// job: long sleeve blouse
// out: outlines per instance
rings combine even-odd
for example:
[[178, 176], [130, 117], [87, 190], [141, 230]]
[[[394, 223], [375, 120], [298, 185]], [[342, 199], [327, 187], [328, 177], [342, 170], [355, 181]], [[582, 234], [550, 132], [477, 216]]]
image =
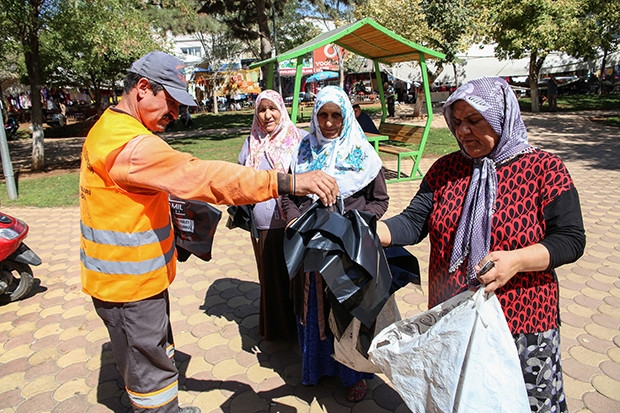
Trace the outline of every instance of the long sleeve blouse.
[[[559, 158], [549, 153], [536, 149], [497, 166], [498, 189], [491, 230], [491, 250], [514, 250], [538, 243], [549, 249], [550, 265], [546, 271], [518, 273], [505, 285], [496, 291], [513, 334], [545, 331], [558, 325], [558, 284], [553, 268], [579, 259], [585, 247], [585, 236], [578, 194], [567, 170]], [[417, 243], [429, 235], [431, 246], [429, 265], [429, 308], [436, 305], [468, 288], [465, 273], [466, 261], [452, 274], [448, 270], [456, 229], [472, 172], [472, 161], [457, 152], [439, 159], [430, 169], [409, 206], [400, 214], [385, 221], [391, 233], [393, 245], [409, 245]]]

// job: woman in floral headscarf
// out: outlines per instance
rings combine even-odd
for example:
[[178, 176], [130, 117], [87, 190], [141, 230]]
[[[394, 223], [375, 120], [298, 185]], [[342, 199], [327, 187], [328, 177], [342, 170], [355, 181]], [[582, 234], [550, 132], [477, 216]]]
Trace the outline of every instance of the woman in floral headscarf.
[[[379, 218], [387, 211], [389, 199], [381, 160], [371, 144], [366, 139], [363, 131], [356, 120], [349, 98], [341, 88], [327, 85], [317, 95], [310, 125], [310, 133], [301, 141], [298, 152], [293, 158], [291, 169], [296, 173], [318, 170], [322, 170], [336, 178], [344, 204], [345, 211], [353, 209], [367, 211]], [[347, 397], [350, 402], [357, 402], [364, 398], [368, 389], [366, 381], [374, 375], [355, 371], [334, 360], [334, 337], [326, 322], [329, 311], [329, 303], [325, 294], [324, 281], [319, 273], [302, 273], [293, 278], [293, 288], [295, 311], [298, 316], [298, 333], [302, 358], [302, 383], [315, 384], [324, 376], [337, 376], [348, 389]], [[309, 197], [285, 196], [283, 200], [284, 211], [289, 222], [299, 217], [312, 204], [313, 199]]]
[[[456, 138], [461, 150], [440, 158], [430, 168], [409, 206], [399, 215], [378, 223], [377, 231], [384, 245], [410, 245], [420, 242], [428, 233], [431, 246], [429, 265], [429, 309], [469, 288], [484, 285], [487, 292], [494, 291], [499, 299], [518, 351], [532, 412], [566, 412], [566, 401], [563, 389], [559, 342], [558, 282], [554, 269], [563, 264], [575, 261], [582, 255], [585, 247], [585, 236], [577, 190], [565, 166], [557, 156], [530, 146], [515, 94], [503, 78], [485, 77], [468, 81], [452, 94], [442, 108], [449, 128]], [[490, 262], [492, 266], [488, 272], [481, 273], [482, 266]]]
[[[252, 213], [253, 222], [258, 231], [258, 238], [251, 237], [256, 259], [261, 290], [258, 333], [269, 341], [281, 339], [288, 340], [296, 338], [296, 323], [289, 291], [290, 284], [283, 254], [283, 242], [285, 222], [280, 199], [272, 199], [255, 205]], [[239, 163], [260, 170], [276, 170], [280, 172], [288, 173], [292, 156], [305, 132], [298, 129], [290, 119], [281, 95], [274, 90], [266, 90], [258, 95], [255, 104], [255, 113], [250, 134], [244, 144], [238, 158]]]

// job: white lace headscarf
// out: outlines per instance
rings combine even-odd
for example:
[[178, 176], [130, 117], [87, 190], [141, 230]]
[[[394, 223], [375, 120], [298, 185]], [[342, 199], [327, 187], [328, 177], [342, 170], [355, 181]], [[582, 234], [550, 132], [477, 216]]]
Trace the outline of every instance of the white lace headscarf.
[[[323, 170], [336, 179], [342, 198], [346, 198], [365, 187], [376, 178], [382, 166], [382, 161], [372, 146], [367, 140], [364, 132], [357, 121], [349, 98], [341, 88], [334, 86], [325, 86], [319, 93], [316, 98], [310, 125], [310, 132], [300, 143], [297, 159], [293, 159], [293, 166], [296, 173], [301, 173], [313, 170]], [[327, 103], [334, 103], [341, 109], [343, 122], [342, 130], [339, 136], [333, 139], [328, 139], [324, 137], [320, 129], [317, 116], [318, 112]]]

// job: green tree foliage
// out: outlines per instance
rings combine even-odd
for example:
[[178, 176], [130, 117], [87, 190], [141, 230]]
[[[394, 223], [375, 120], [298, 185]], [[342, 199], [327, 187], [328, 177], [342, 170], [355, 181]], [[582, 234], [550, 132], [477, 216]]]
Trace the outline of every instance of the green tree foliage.
[[[250, 43], [255, 41], [259, 43], [258, 59], [263, 60], [271, 57], [274, 44], [270, 21], [275, 17], [276, 20], [283, 17], [287, 4], [291, 3], [299, 5], [303, 2], [284, 0], [210, 0], [203, 3], [198, 12], [210, 15], [227, 25], [237, 39]], [[347, 0], [311, 0], [302, 3], [308, 5], [325, 4], [327, 8], [333, 8], [337, 10], [344, 10], [353, 1]], [[267, 77], [267, 65], [263, 69], [263, 77]]]
[[276, 28], [277, 52], [283, 52], [287, 51], [321, 34], [321, 30], [304, 18], [307, 16], [303, 13], [303, 7], [296, 2], [292, 2], [287, 2], [281, 15], [276, 17], [272, 22]]
[[[21, 75], [26, 73], [21, 51], [21, 45], [12, 37], [8, 35], [8, 23], [5, 19], [0, 22], [0, 100], [4, 101], [6, 94], [6, 89], [18, 83]], [[3, 105], [3, 114], [5, 121], [8, 113]]]
[[606, 66], [606, 61], [608, 53], [618, 49], [620, 42], [620, 2], [616, 1], [596, 0], [586, 0], [577, 11], [577, 17], [579, 24], [569, 28], [570, 32], [568, 49], [569, 53], [577, 57], [583, 57], [589, 59], [598, 57], [602, 51], [601, 63], [599, 73], [599, 94], [603, 91], [602, 85], [604, 70]]
[[247, 42], [258, 41], [260, 45], [260, 52], [259, 59], [264, 60], [271, 56], [272, 50], [271, 34], [269, 24], [271, 13], [280, 14], [286, 1], [256, 0], [209, 0], [199, 9], [199, 13], [210, 15], [225, 24], [232, 32], [236, 39]]
[[140, 10], [142, 15], [150, 22], [152, 27], [176, 35], [192, 33], [199, 31], [206, 31], [213, 22], [198, 18], [196, 8], [198, 3], [194, 0], [137, 0], [135, 6]]
[[41, 52], [41, 60], [45, 65], [45, 76], [49, 84], [90, 88], [94, 91], [96, 106], [101, 109], [101, 92], [104, 88], [115, 89], [115, 84], [122, 79], [131, 63], [149, 51], [166, 48], [160, 37], [155, 36], [148, 15], [144, 13], [125, 0], [77, 0], [69, 2], [63, 2], [59, 5], [57, 17], [49, 23], [50, 30], [42, 37], [44, 46]]
[[35, 98], [40, 95], [41, 85], [41, 68], [39, 60], [40, 42], [40, 37], [49, 21], [53, 18], [58, 6], [58, 2], [54, 0], [0, 0], [0, 20], [5, 31], [4, 35], [9, 36], [9, 40], [19, 44], [24, 58], [32, 99], [31, 118], [33, 130], [32, 171], [42, 170], [44, 166], [44, 136], [42, 124], [42, 108], [40, 99]]
[[480, 6], [487, 9], [490, 14], [489, 23], [486, 35], [487, 40], [497, 44], [496, 51], [497, 56], [504, 59], [519, 59], [529, 55], [529, 82], [532, 101], [532, 112], [540, 112], [539, 103], [538, 80], [541, 68], [547, 55], [553, 51], [572, 52], [571, 47], [573, 36], [578, 35], [573, 28], [579, 25], [578, 17], [581, 4], [580, 0], [527, 0], [523, 1], [509, 0], [480, 0]]
[[[321, 20], [326, 31], [335, 27], [339, 27], [355, 21], [355, 15], [354, 13], [355, 7], [366, 4], [366, 0], [352, 0], [344, 2], [337, 0], [326, 0], [322, 1], [302, 0], [299, 6], [303, 11], [304, 15], [311, 17], [311, 18]], [[345, 51], [336, 45], [334, 49], [337, 55], [337, 59], [339, 76], [339, 87], [344, 88], [345, 72], [345, 66], [349, 67], [357, 65], [353, 61], [360, 59], [350, 55], [345, 55]]]
[[[476, 10], [472, 0], [412, 0], [370, 0], [367, 4], [356, 9], [355, 14], [357, 18], [370, 17], [387, 28], [413, 42], [443, 53], [447, 56], [445, 61], [432, 62], [427, 68], [429, 82], [432, 83], [444, 71], [444, 64], [456, 64], [456, 53], [467, 49], [475, 37], [476, 29], [479, 25], [480, 12]], [[414, 108], [414, 116], [420, 116], [423, 100], [418, 99]]]

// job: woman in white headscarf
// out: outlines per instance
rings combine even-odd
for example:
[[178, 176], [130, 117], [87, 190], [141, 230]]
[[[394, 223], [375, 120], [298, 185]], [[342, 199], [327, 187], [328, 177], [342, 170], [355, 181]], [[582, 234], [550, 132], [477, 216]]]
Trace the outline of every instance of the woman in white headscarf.
[[[286, 222], [282, 211], [280, 199], [272, 199], [255, 205], [252, 213], [253, 222], [258, 231], [258, 238], [251, 237], [255, 255], [261, 290], [258, 333], [268, 341], [296, 339], [296, 323], [289, 291], [290, 287], [289, 278], [283, 255], [283, 245], [284, 229]], [[305, 132], [297, 128], [290, 119], [281, 95], [274, 90], [266, 90], [258, 95], [255, 104], [255, 112], [251, 132], [244, 144], [238, 158], [239, 163], [259, 170], [276, 170], [280, 172], [288, 173], [292, 156]]]
[[[342, 89], [328, 85], [320, 91], [316, 98], [310, 125], [310, 134], [303, 138], [290, 166], [295, 174], [315, 170], [322, 170], [334, 177], [337, 181], [344, 204], [345, 211], [353, 209], [367, 211], [379, 218], [387, 211], [389, 200], [382, 162], [372, 145], [366, 140], [364, 133], [356, 120], [349, 98]], [[292, 278], [295, 310], [298, 317], [298, 331], [302, 361], [302, 384], [315, 384], [324, 376], [338, 376], [344, 386], [348, 388], [347, 397], [350, 402], [357, 402], [364, 398], [368, 390], [366, 380], [372, 378], [372, 374], [355, 371], [334, 360], [332, 356], [334, 349], [333, 335], [326, 320], [329, 313], [329, 304], [325, 294], [324, 281], [319, 273], [301, 273]], [[309, 197], [284, 196], [283, 206], [288, 222], [295, 220], [312, 204], [313, 199]]]
[[481, 284], [487, 292], [495, 291], [517, 346], [532, 412], [567, 412], [560, 359], [559, 308], [559, 287], [554, 268], [578, 259], [585, 249], [585, 235], [577, 190], [565, 166], [557, 156], [530, 146], [515, 94], [504, 79], [496, 77], [483, 77], [466, 82], [450, 96], [443, 106], [444, 116], [460, 147], [459, 151], [441, 157], [430, 168], [410, 204], [401, 214], [378, 223], [377, 230], [383, 245], [412, 245], [429, 236], [430, 248], [428, 283], [428, 308], [433, 307], [470, 288], [478, 288]]

